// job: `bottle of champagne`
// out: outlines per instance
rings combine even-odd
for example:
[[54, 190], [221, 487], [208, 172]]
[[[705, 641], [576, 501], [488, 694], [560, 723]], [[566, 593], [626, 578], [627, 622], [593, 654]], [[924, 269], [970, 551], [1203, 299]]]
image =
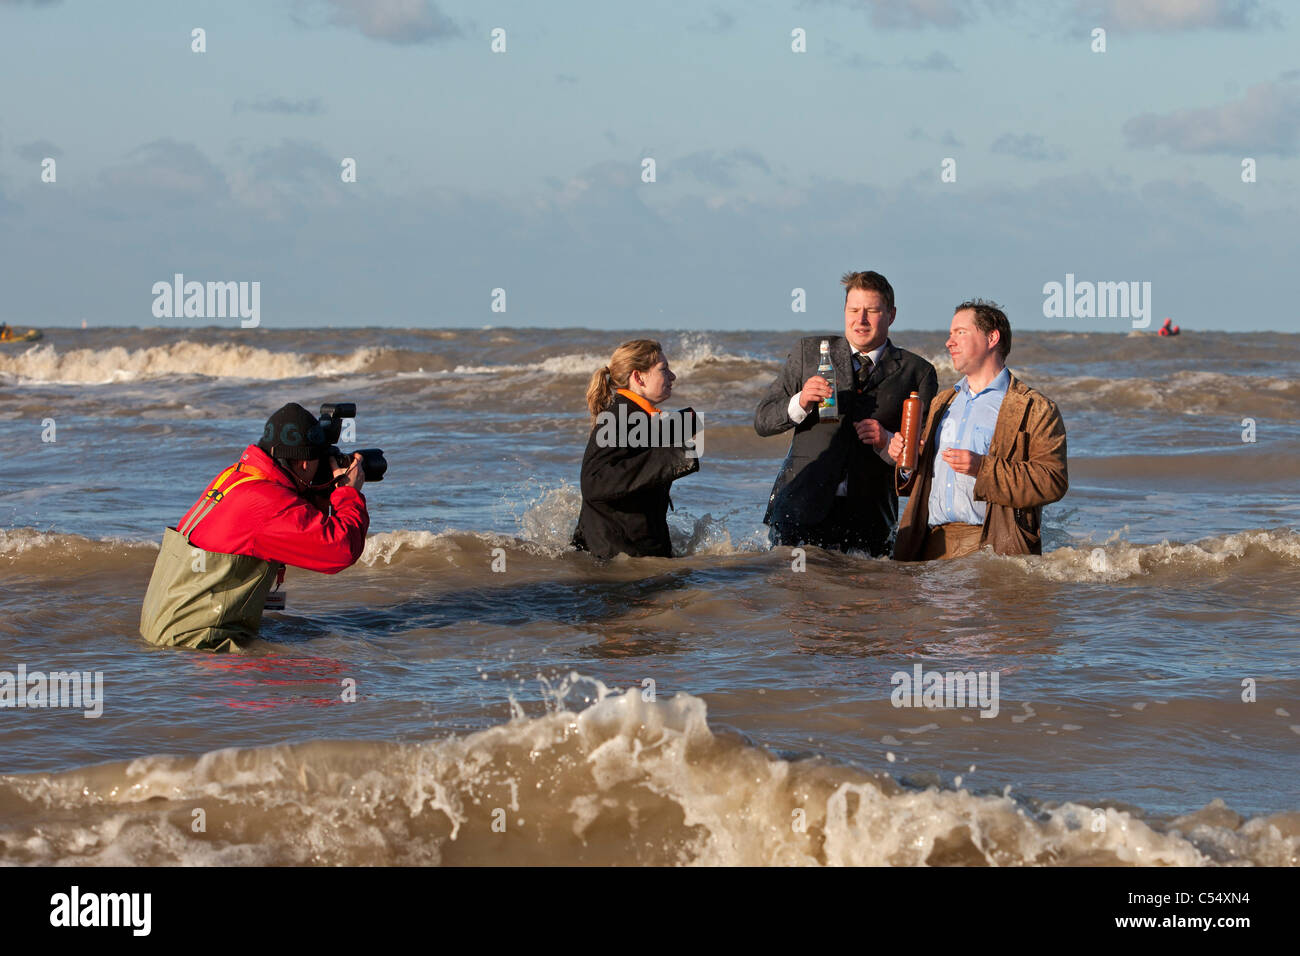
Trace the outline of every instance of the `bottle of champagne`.
[[820, 421], [837, 421], [839, 418], [837, 400], [836, 381], [834, 369], [829, 354], [829, 340], [822, 340], [820, 344], [820, 359], [817, 373], [829, 383], [831, 390], [830, 396], [822, 401], [818, 407]]

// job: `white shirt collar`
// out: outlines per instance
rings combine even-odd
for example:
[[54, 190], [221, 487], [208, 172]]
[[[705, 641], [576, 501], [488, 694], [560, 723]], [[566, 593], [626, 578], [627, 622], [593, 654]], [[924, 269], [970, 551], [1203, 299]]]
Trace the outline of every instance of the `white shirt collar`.
[[851, 354], [855, 356], [866, 355], [871, 359], [873, 366], [879, 362], [881, 355], [889, 344], [888, 338], [886, 342], [869, 352], [863, 353], [856, 349], [851, 347]]

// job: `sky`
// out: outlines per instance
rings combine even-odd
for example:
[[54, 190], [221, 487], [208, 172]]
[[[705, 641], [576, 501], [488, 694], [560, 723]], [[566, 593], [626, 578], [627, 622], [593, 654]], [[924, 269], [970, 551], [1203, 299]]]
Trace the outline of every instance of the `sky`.
[[[1258, 0], [832, 0], [659, 3], [588, 0], [553, 4], [399, 0], [0, 0], [0, 320], [22, 326], [239, 324], [237, 318], [155, 316], [155, 282], [259, 282], [261, 326], [579, 326], [604, 329], [836, 329], [841, 321], [843, 272], [874, 268], [893, 283], [901, 328], [946, 329], [956, 303], [976, 295], [1002, 303], [1015, 328], [1128, 332], [1138, 315], [1050, 315], [1048, 283], [1136, 283], [1149, 290], [1151, 331], [1168, 316], [1185, 329], [1300, 331], [1291, 279], [1300, 247], [1300, 41], [1296, 4]], [[344, 161], [355, 161], [355, 182], [344, 182]]]

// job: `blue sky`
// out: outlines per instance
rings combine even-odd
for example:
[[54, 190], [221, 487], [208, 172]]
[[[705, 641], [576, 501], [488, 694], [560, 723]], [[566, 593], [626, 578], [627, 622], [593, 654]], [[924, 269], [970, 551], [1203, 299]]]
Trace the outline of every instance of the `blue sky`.
[[[1043, 284], [1065, 280], [1151, 282], [1155, 326], [1167, 315], [1188, 329], [1299, 329], [1289, 279], [1296, 258], [1300, 133], [1300, 64], [1293, 6], [1259, 0], [807, 0], [801, 3], [479, 3], [415, 0], [243, 0], [239, 2], [0, 0], [0, 318], [22, 325], [179, 325], [196, 320], [153, 318], [151, 286], [182, 272], [188, 280], [261, 282], [262, 325], [583, 326], [606, 328], [836, 328], [844, 270], [877, 268], [895, 284], [901, 324], [945, 328], [954, 303], [977, 294], [1003, 303], [1017, 328], [1128, 331], [1128, 318], [1046, 318]], [[342, 158], [357, 159], [358, 182], [340, 181]], [[790, 311], [793, 288], [806, 289], [807, 314]], [[207, 52], [191, 52], [192, 28], [205, 29]], [[493, 288], [506, 289], [506, 313], [491, 312]], [[1242, 158], [1255, 159], [1257, 182], [1242, 183]], [[505, 29], [506, 52], [491, 52], [491, 30]], [[56, 160], [56, 182], [41, 182], [43, 158]], [[793, 29], [806, 31], [806, 53], [791, 51]], [[940, 181], [944, 159], [956, 160], [956, 182]], [[1095, 27], [1106, 29], [1106, 52], [1091, 51]], [[645, 157], [656, 161], [656, 182], [641, 181]]]

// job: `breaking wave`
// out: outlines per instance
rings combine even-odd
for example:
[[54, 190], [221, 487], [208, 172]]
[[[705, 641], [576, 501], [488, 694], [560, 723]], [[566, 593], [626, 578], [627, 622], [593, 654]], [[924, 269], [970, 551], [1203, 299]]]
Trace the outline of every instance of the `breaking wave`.
[[[1233, 563], [1250, 561], [1278, 569], [1300, 567], [1300, 533], [1289, 529], [1256, 529], [1185, 543], [1165, 541], [1153, 545], [1120, 540], [1060, 547], [1038, 556], [1000, 556], [985, 552], [968, 560], [1002, 562], [1017, 566], [1026, 573], [1058, 581], [1115, 582], [1159, 574], [1174, 574], [1184, 577], [1216, 573]], [[570, 544], [580, 502], [577, 489], [567, 485], [544, 493], [518, 517], [519, 536], [460, 530], [398, 530], [371, 534], [358, 564], [373, 569], [432, 560], [471, 570], [483, 567], [485, 554], [496, 548], [542, 560], [556, 560], [573, 553]], [[0, 531], [0, 566], [16, 571], [67, 571], [72, 564], [84, 570], [120, 569], [124, 558], [132, 562], [152, 562], [158, 550], [158, 541], [110, 537], [99, 539], [27, 528]], [[686, 556], [753, 555], [768, 552], [765, 535], [751, 528], [735, 529], [710, 515], [684, 515], [671, 529], [675, 551]]]
[[[1165, 825], [1149, 823], [1122, 809], [1079, 805], [1039, 806], [1004, 792], [980, 792], [967, 786], [919, 789], [817, 758], [786, 760], [709, 727], [705, 702], [686, 694], [648, 702], [637, 687], [621, 693], [572, 673], [556, 690], [546, 713], [528, 718], [516, 705], [512, 720], [468, 735], [418, 743], [320, 741], [255, 749], [226, 749], [195, 756], [155, 756], [63, 772], [0, 776], [0, 862], [25, 865], [488, 864], [913, 865], [1293, 865], [1300, 850], [1300, 814], [1282, 814], [1243, 821], [1219, 802]], [[198, 810], [203, 812], [206, 831], [192, 832]]]
[[[316, 354], [293, 350], [280, 351], [243, 344], [198, 342], [184, 339], [167, 344], [141, 347], [74, 348], [61, 351], [49, 343], [32, 346], [20, 352], [0, 353], [0, 382], [15, 385], [50, 384], [104, 385], [186, 376], [274, 381], [362, 373], [439, 376], [517, 373], [584, 378], [608, 361], [608, 354], [585, 351], [538, 357], [528, 362], [490, 364], [458, 361], [445, 352], [368, 345], [338, 354]], [[670, 353], [674, 369], [686, 374], [705, 367], [762, 365], [749, 358], [720, 351], [705, 337], [688, 337], [681, 351]]]
[[99, 350], [82, 348], [59, 352], [51, 345], [34, 346], [21, 353], [10, 355], [0, 354], [0, 379], [12, 384], [110, 384], [191, 375], [218, 378], [276, 380], [345, 374], [366, 370], [388, 349], [361, 348], [345, 355], [314, 358], [292, 351], [281, 352], [245, 345], [200, 343], [182, 340], [171, 344], [134, 349], [117, 346]]
[[992, 560], [1015, 563], [1028, 572], [1057, 581], [1086, 582], [1116, 582], [1159, 574], [1174, 574], [1184, 578], [1211, 573], [1238, 562], [1253, 561], [1280, 568], [1300, 567], [1300, 533], [1287, 529], [1253, 530], [1212, 537], [1186, 544], [1166, 541], [1145, 545], [1120, 540], [1110, 541], [1102, 545], [1064, 547], [1049, 551], [1040, 557], [987, 556]]

